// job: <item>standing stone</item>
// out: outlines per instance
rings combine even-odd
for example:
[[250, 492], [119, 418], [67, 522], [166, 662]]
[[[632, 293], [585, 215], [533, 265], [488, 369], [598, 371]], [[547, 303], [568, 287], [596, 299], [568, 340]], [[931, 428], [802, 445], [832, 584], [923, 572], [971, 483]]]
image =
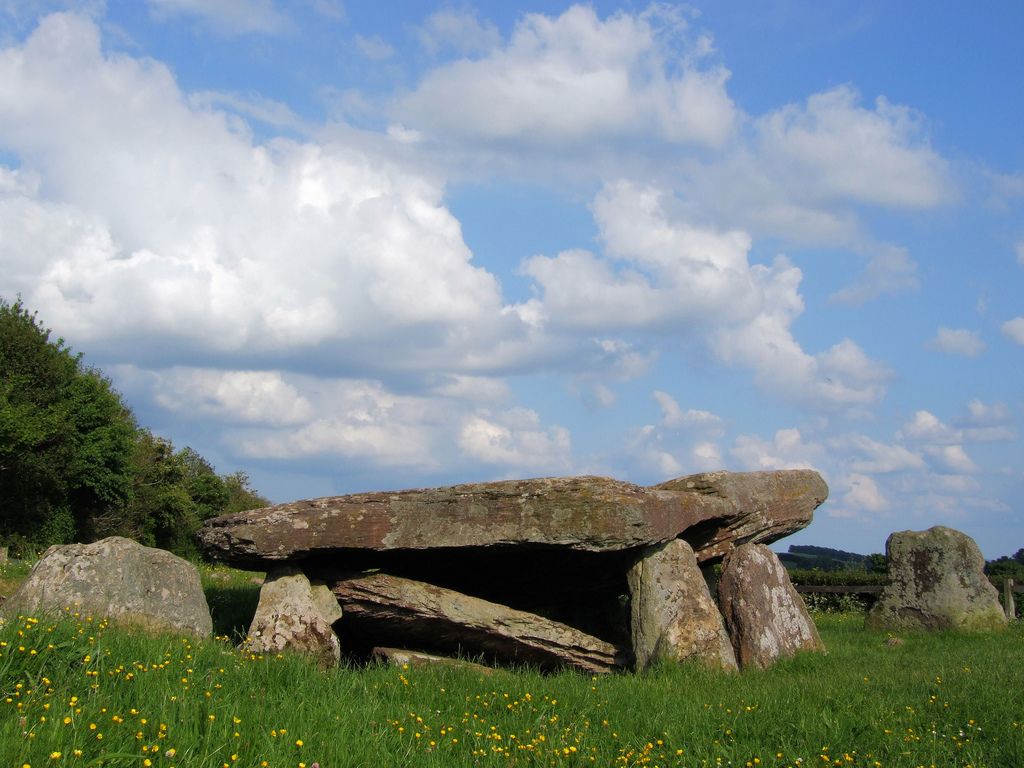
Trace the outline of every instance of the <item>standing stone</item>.
[[767, 668], [781, 657], [792, 656], [798, 651], [825, 651], [824, 646], [800, 596], [792, 585], [785, 569], [774, 552], [763, 544], [744, 544], [725, 556], [719, 583], [719, 602], [738, 662], [742, 668], [754, 667]]
[[164, 550], [146, 547], [124, 537], [111, 537], [89, 544], [54, 545], [48, 549], [16, 592], [0, 607], [0, 615], [9, 618], [19, 615], [56, 614], [68, 609], [151, 631], [183, 631], [206, 637], [212, 633], [212, 622], [197, 568], [190, 563]]
[[737, 662], [720, 613], [711, 595], [692, 548], [681, 538], [648, 550], [627, 574], [631, 600], [631, 635], [636, 667], [639, 671], [660, 662], [681, 662], [697, 660], [709, 667], [733, 670], [737, 669]]
[[974, 540], [962, 532], [942, 526], [936, 526], [922, 532], [907, 531], [892, 533], [886, 543], [889, 583], [866, 618], [865, 628], [883, 630], [989, 630], [1003, 628], [1008, 622], [999, 604], [998, 593], [984, 574], [984, 559]]
[[268, 574], [260, 592], [260, 599], [244, 648], [255, 653], [277, 653], [287, 650], [311, 656], [323, 667], [336, 666], [340, 660], [341, 647], [332, 625], [342, 617], [342, 611], [334, 596], [324, 583], [312, 583], [299, 568], [292, 566], [281, 566]]

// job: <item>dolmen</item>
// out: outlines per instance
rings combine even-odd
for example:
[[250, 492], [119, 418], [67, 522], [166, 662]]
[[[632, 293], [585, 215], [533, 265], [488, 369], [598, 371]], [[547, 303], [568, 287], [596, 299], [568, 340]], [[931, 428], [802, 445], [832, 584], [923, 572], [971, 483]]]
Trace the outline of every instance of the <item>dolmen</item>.
[[[767, 544], [805, 527], [829, 492], [824, 481], [814, 470], [697, 474], [646, 487], [603, 477], [563, 477], [467, 484], [441, 488], [367, 493], [300, 501], [209, 519], [197, 535], [204, 553], [239, 568], [268, 572], [258, 618], [248, 642], [253, 651], [288, 648], [290, 627], [316, 627], [320, 638], [325, 621], [337, 633], [314, 650], [308, 637], [295, 640], [294, 646], [323, 660], [345, 653], [368, 658], [395, 657], [395, 649], [420, 658], [470, 658], [490, 664], [535, 666], [545, 670], [571, 667], [591, 674], [691, 660], [721, 669], [768, 665], [775, 658], [822, 647], [800, 600]], [[309, 616], [324, 600], [313, 595], [273, 602], [283, 577], [294, 583], [300, 572], [314, 589], [330, 590], [342, 612]], [[730, 593], [711, 599], [712, 566], [724, 560], [720, 583]], [[753, 655], [745, 649], [750, 637], [768, 638], [766, 648]], [[717, 604], [758, 608], [731, 611], [728, 627]], [[752, 577], [751, 561], [771, 578]]]

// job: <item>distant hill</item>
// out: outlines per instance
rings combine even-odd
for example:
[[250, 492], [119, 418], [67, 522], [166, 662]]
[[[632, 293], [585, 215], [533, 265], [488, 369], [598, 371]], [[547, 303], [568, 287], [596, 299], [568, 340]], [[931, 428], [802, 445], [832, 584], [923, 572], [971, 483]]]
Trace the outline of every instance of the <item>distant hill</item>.
[[826, 547], [807, 545], [790, 545], [787, 553], [779, 553], [779, 559], [789, 569], [818, 569], [826, 571], [849, 569], [868, 569], [868, 557], [864, 555]]

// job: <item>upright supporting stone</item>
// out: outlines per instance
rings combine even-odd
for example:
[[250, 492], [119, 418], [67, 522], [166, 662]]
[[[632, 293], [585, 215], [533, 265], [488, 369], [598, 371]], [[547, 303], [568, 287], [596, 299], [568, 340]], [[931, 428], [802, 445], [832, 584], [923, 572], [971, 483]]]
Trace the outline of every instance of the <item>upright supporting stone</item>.
[[1004, 580], [1003, 598], [1004, 596], [1004, 611], [1008, 620], [1014, 620], [1016, 617], [1016, 609], [1014, 595], [1014, 581], [1011, 577]]
[[798, 651], [824, 651], [824, 646], [800, 596], [792, 585], [785, 569], [774, 552], [763, 544], [747, 544], [736, 548], [724, 559], [719, 585], [719, 601], [739, 664], [742, 668], [753, 667], [767, 668], [781, 657], [794, 655]]
[[342, 617], [342, 612], [334, 596], [324, 584], [312, 584], [299, 568], [292, 566], [282, 566], [269, 573], [260, 592], [260, 599], [245, 648], [255, 653], [276, 653], [287, 650], [311, 656], [323, 667], [336, 666], [340, 660], [340, 642], [331, 625]]
[[736, 659], [720, 613], [710, 593], [692, 547], [682, 539], [676, 539], [663, 545], [649, 549], [630, 571], [627, 577], [631, 596], [631, 636], [636, 668], [641, 670], [660, 662], [681, 662], [696, 660], [710, 667], [737, 670]]

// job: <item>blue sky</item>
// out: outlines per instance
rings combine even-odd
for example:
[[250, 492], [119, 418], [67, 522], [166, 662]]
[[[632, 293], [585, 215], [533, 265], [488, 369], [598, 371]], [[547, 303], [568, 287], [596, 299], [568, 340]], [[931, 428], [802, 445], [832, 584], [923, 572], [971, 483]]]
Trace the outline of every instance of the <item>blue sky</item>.
[[604, 474], [645, 484], [699, 471], [815, 467], [832, 492], [809, 529], [781, 543], [812, 543], [863, 552], [881, 551], [890, 531], [946, 524], [968, 532], [991, 558], [1024, 547], [1024, 140], [1024, 62], [1018, 53], [1024, 7], [1007, 1], [975, 9], [923, 2], [611, 3], [465, 3], [237, 0], [0, 2], [0, 296], [17, 296], [110, 377], [144, 423], [181, 446], [192, 445], [225, 472], [243, 468], [274, 501], [358, 491], [540, 475]]

